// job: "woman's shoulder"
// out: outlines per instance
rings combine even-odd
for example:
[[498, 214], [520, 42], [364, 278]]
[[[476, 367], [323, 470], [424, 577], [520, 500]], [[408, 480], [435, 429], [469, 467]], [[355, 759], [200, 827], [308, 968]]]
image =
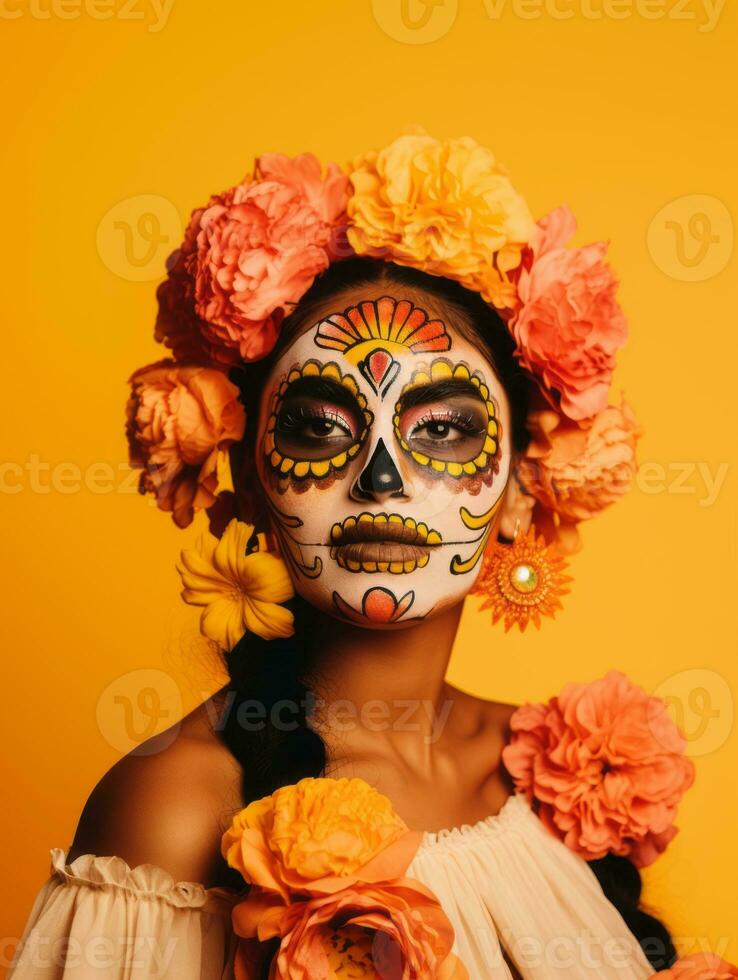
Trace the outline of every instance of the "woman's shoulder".
[[510, 720], [519, 706], [511, 703], [491, 700], [468, 693], [454, 686], [448, 685], [449, 697], [453, 704], [455, 717], [470, 735], [477, 735], [484, 739], [490, 739], [496, 742], [505, 741], [509, 733]]
[[165, 870], [177, 881], [201, 882], [207, 886], [224, 883], [224, 865], [220, 852], [220, 839], [235, 812], [241, 807], [241, 770], [233, 756], [217, 737], [211, 722], [214, 706], [211, 698], [169, 729], [149, 739], [114, 764], [96, 785], [84, 806], [67, 860], [71, 861], [84, 854], [120, 857], [131, 867], [149, 863]]

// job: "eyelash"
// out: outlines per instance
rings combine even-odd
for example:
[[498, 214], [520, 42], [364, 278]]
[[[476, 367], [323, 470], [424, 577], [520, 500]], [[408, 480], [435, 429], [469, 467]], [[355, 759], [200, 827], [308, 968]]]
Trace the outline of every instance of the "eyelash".
[[460, 430], [470, 434], [474, 434], [480, 431], [479, 426], [475, 423], [472, 415], [459, 412], [448, 411], [441, 413], [431, 411], [416, 421], [412, 429], [408, 434], [410, 437], [420, 430], [423, 426], [433, 422], [443, 422], [452, 424]]
[[303, 423], [316, 419], [332, 421], [344, 429], [347, 435], [353, 435], [351, 424], [344, 418], [333, 412], [328, 411], [323, 408], [311, 408], [304, 406], [298, 406], [297, 409], [287, 409], [278, 417], [278, 426], [284, 430], [295, 430]]

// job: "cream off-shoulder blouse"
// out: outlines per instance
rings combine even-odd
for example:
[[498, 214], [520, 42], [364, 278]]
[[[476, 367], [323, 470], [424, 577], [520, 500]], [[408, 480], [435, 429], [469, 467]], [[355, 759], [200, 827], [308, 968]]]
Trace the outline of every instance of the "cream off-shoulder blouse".
[[[614, 907], [606, 900], [589, 865], [546, 830], [522, 796], [511, 796], [500, 812], [477, 823], [425, 834], [407, 873], [433, 890], [456, 931], [455, 951], [468, 969], [470, 980], [511, 978], [510, 960], [525, 980], [617, 978], [621, 980], [644, 980], [653, 974], [639, 946]], [[105, 980], [152, 977], [182, 980], [232, 978], [236, 941], [230, 925], [230, 912], [239, 895], [228, 888], [207, 889], [199, 883], [174, 882], [169, 874], [150, 864], [131, 869], [121, 858], [83, 855], [66, 866], [63, 851], [55, 847], [52, 852], [52, 874], [38, 894], [20, 944], [17, 962], [9, 975], [15, 980], [70, 978]]]

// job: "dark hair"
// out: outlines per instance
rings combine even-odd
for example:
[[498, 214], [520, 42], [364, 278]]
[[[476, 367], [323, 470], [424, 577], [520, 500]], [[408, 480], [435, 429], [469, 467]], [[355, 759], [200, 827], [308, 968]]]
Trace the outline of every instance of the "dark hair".
[[[311, 628], [312, 608], [297, 595], [289, 604], [295, 617], [295, 633], [287, 639], [266, 641], [248, 632], [225, 657], [230, 680], [226, 690], [228, 709], [221, 737], [243, 768], [243, 803], [261, 798], [304, 777], [317, 777], [324, 773], [328, 757], [323, 739], [309, 726], [313, 697], [305, 681], [311, 670], [310, 655], [303, 640]], [[515, 343], [497, 313], [478, 295], [451, 281], [404, 267], [370, 259], [351, 259], [335, 263], [317, 279], [294, 312], [284, 321], [279, 344], [269, 359], [247, 367], [233, 379], [240, 383], [249, 423], [243, 445], [248, 453], [253, 447], [258, 414], [256, 407], [265, 374], [294, 335], [329, 298], [352, 287], [401, 285], [412, 292], [441, 300], [449, 310], [455, 328], [479, 348], [490, 361], [509, 399], [511, 414], [511, 439], [514, 450], [523, 452], [528, 442], [526, 419], [529, 403], [530, 382], [514, 357]], [[612, 855], [589, 863], [605, 894], [640, 943], [654, 970], [666, 969], [677, 956], [666, 928], [640, 907], [641, 877], [634, 865], [625, 858]], [[244, 723], [250, 707], [259, 706], [260, 724]], [[288, 718], [278, 716], [288, 709]]]

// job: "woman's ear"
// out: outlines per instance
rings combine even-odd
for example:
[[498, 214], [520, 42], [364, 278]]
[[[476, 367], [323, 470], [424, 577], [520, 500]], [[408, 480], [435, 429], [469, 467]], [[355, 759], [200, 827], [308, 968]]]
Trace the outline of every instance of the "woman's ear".
[[518, 478], [517, 467], [517, 458], [514, 458], [511, 467], [510, 474], [501, 507], [497, 530], [498, 534], [511, 541], [514, 537], [516, 524], [519, 520], [519, 532], [524, 533], [528, 531], [532, 518], [532, 512], [535, 505], [535, 498], [523, 488]]

